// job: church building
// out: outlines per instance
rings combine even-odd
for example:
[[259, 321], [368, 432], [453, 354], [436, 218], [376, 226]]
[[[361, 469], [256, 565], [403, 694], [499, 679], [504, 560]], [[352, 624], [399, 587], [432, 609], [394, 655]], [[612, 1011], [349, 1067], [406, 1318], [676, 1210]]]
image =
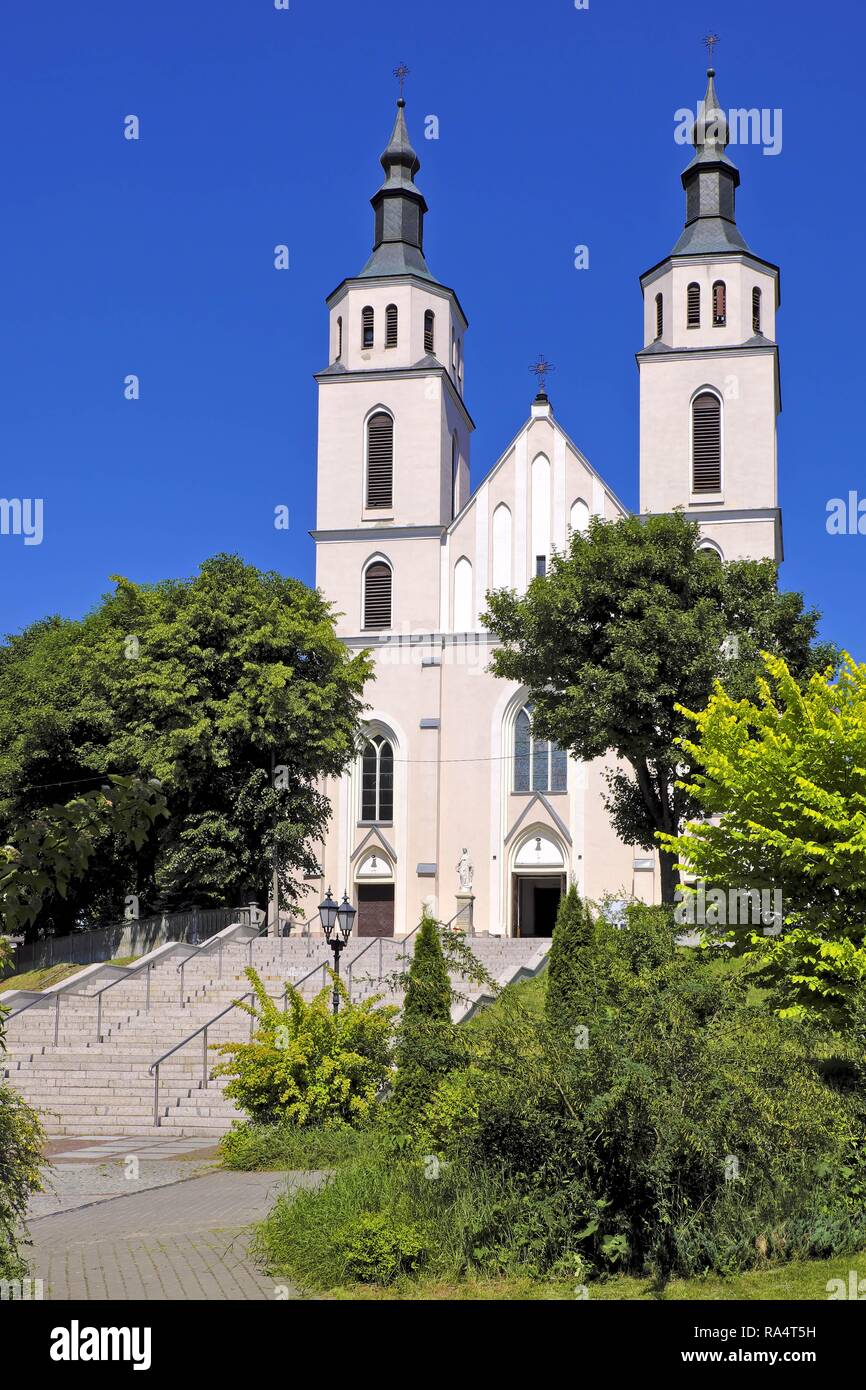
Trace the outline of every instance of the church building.
[[[365, 738], [355, 766], [327, 784], [333, 817], [318, 856], [323, 876], [308, 881], [304, 916], [310, 918], [327, 886], [356, 903], [359, 935], [403, 935], [416, 926], [424, 905], [439, 918], [498, 935], [549, 936], [561, 893], [570, 879], [592, 900], [609, 893], [659, 901], [658, 858], [617, 839], [603, 804], [605, 760], [584, 764], [534, 734], [525, 691], [488, 673], [493, 640], [481, 624], [486, 592], [503, 586], [521, 592], [595, 515], [613, 521], [627, 511], [556, 417], [542, 382], [525, 423], [474, 492], [470, 490], [471, 418], [463, 369], [468, 322], [456, 292], [438, 281], [424, 259], [423, 234], [427, 204], [415, 181], [421, 164], [411, 144], [401, 96], [390, 141], [381, 158], [385, 178], [374, 195], [374, 250], [358, 275], [342, 281], [329, 297], [329, 364], [319, 375], [316, 582], [341, 615], [337, 633], [350, 648], [371, 648], [377, 677], [368, 687]], [[779, 269], [752, 253], [734, 219], [738, 171], [726, 152], [730, 135], [709, 68], [703, 112], [691, 133], [695, 152], [682, 176], [686, 202], [684, 227], [671, 252], [643, 274], [643, 345], [637, 354], [640, 390], [640, 513], [657, 515], [679, 507], [699, 521], [704, 544], [725, 559], [783, 557], [777, 490], [776, 423], [781, 406], [775, 321], [779, 300]]]

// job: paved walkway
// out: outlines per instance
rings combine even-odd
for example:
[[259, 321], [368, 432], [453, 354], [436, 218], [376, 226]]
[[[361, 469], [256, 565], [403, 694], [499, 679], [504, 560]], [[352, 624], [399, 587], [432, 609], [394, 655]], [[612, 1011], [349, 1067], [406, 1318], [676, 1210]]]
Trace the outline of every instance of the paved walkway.
[[[73, 1150], [66, 1140], [51, 1157], [57, 1210], [32, 1215], [28, 1224], [32, 1243], [29, 1253], [32, 1277], [42, 1280], [46, 1300], [215, 1300], [278, 1299], [302, 1296], [294, 1289], [265, 1276], [247, 1256], [251, 1225], [262, 1218], [286, 1186], [313, 1185], [321, 1179], [316, 1173], [242, 1173], [217, 1170], [189, 1178], [190, 1163], [213, 1162], [213, 1146], [195, 1140], [146, 1142], [159, 1146], [147, 1156], [130, 1141], [78, 1141]], [[120, 1175], [131, 1158], [137, 1159], [139, 1178], [135, 1181]], [[180, 1163], [185, 1171], [180, 1181], [173, 1175]]]

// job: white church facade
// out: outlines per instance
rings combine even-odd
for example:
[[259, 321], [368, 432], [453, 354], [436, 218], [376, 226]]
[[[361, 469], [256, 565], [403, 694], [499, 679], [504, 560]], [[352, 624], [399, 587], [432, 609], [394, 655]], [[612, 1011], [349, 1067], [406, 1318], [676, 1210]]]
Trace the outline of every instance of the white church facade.
[[[310, 917], [327, 886], [356, 903], [359, 935], [403, 935], [415, 927], [425, 906], [443, 921], [472, 918], [475, 931], [506, 935], [550, 935], [560, 894], [571, 878], [589, 898], [618, 893], [659, 900], [657, 856], [618, 840], [603, 805], [604, 761], [582, 764], [534, 735], [525, 691], [488, 673], [492, 639], [481, 623], [487, 591], [505, 586], [522, 592], [593, 515], [613, 521], [627, 511], [560, 424], [542, 388], [522, 428], [474, 492], [470, 492], [469, 456], [473, 422], [465, 400], [464, 348], [467, 320], [455, 291], [435, 280], [422, 253], [425, 201], [414, 180], [420, 166], [408, 136], [402, 98], [375, 196], [375, 248], [359, 276], [344, 280], [329, 298], [329, 365], [319, 375], [316, 583], [340, 615], [337, 633], [350, 648], [372, 650], [376, 674], [368, 689], [364, 744], [354, 767], [326, 785], [333, 810], [327, 838], [318, 848], [321, 876], [307, 881], [303, 915]], [[777, 490], [776, 424], [780, 403], [775, 317], [779, 299], [779, 270], [750, 251], [733, 217], [738, 172], [726, 153], [728, 134], [709, 71], [704, 123], [695, 124], [693, 158], [684, 173], [686, 225], [671, 254], [643, 274], [644, 345], [637, 355], [640, 385], [640, 512], [653, 515], [679, 507], [699, 521], [704, 543], [725, 559], [783, 557]]]

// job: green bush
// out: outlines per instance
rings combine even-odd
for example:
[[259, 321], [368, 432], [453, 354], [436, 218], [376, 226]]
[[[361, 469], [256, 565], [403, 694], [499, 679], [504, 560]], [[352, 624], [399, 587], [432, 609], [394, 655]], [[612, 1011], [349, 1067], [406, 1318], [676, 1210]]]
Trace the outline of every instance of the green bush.
[[26, 1276], [27, 1267], [21, 1253], [22, 1225], [31, 1194], [42, 1189], [40, 1174], [44, 1137], [38, 1115], [12, 1088], [0, 1084], [0, 1279], [19, 1279]]
[[850, 1254], [866, 1246], [866, 1006], [856, 1030], [842, 1038], [815, 1026], [783, 1019], [754, 1002], [746, 974], [704, 951], [675, 949], [669, 913], [635, 905], [620, 928], [603, 923], [591, 934], [598, 972], [580, 1000], [587, 1036], [550, 1022], [532, 994], [527, 1007], [522, 989], [505, 990], [495, 1005], [460, 1034], [458, 1065], [440, 1078], [408, 1129], [369, 1132], [321, 1190], [284, 1197], [262, 1230], [262, 1246], [271, 1262], [311, 1287], [330, 1288], [347, 1278], [337, 1237], [371, 1215], [382, 1217], [381, 1230], [409, 1227], [424, 1232], [424, 1276], [450, 1278], [474, 1274], [544, 1277], [579, 1268], [582, 1280], [624, 1271], [664, 1278], [739, 1271], [772, 1261]]
[[215, 1066], [212, 1074], [231, 1076], [225, 1092], [256, 1122], [264, 1125], [286, 1120], [300, 1127], [333, 1124], [361, 1124], [366, 1122], [391, 1069], [395, 1007], [379, 1005], [377, 997], [353, 1005], [340, 981], [341, 1009], [335, 1016], [330, 1009], [331, 986], [327, 986], [309, 1003], [290, 985], [286, 1011], [269, 997], [256, 971], [249, 967], [245, 972], [253, 988], [256, 1004], [239, 1006], [252, 1015], [257, 1025], [250, 1042], [218, 1044], [214, 1050], [228, 1059]]
[[424, 1253], [424, 1239], [417, 1226], [394, 1223], [385, 1213], [361, 1213], [355, 1220], [336, 1234], [335, 1248], [344, 1265], [345, 1277], [352, 1281], [385, 1285], [392, 1282], [399, 1274], [410, 1273], [417, 1267]]

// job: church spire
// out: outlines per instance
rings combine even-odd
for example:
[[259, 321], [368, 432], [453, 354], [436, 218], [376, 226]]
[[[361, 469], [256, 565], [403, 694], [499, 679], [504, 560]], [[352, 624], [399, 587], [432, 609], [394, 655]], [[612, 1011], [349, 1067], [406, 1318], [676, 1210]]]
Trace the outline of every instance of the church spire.
[[423, 195], [414, 183], [414, 177], [420, 169], [420, 162], [409, 138], [405, 117], [405, 101], [402, 94], [403, 82], [408, 70], [402, 65], [394, 72], [400, 79], [401, 89], [394, 126], [388, 145], [380, 158], [386, 178], [371, 200], [375, 215], [374, 247], [371, 255], [361, 272], [361, 276], [380, 276], [414, 274], [433, 279], [423, 256], [423, 218], [428, 208]]
[[707, 88], [692, 130], [691, 142], [695, 148], [695, 155], [681, 176], [686, 195], [686, 221], [684, 229], [673, 250], [674, 255], [709, 253], [716, 254], [749, 249], [735, 222], [735, 191], [740, 181], [739, 171], [726, 154], [729, 137], [728, 120], [718, 100], [714, 82], [715, 70], [711, 65], [707, 70]]

